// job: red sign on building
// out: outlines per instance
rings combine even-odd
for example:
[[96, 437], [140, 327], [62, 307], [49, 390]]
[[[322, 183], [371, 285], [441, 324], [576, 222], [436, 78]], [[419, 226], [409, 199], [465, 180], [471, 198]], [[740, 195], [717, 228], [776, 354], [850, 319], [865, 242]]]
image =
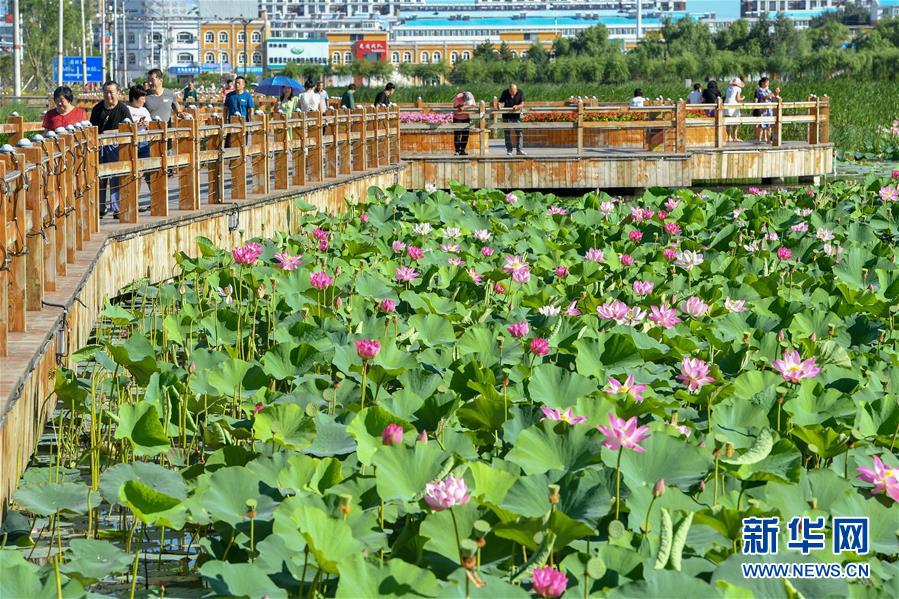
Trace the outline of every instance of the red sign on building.
[[355, 43], [355, 50], [356, 58], [360, 60], [381, 61], [386, 60], [387, 46], [387, 42], [382, 40], [360, 40]]

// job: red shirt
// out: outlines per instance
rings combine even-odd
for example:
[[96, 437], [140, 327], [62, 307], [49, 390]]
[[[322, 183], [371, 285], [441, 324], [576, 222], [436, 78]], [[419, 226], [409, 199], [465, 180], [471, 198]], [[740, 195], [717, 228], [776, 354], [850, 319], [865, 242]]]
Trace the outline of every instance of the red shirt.
[[55, 108], [47, 111], [44, 115], [42, 125], [45, 130], [53, 131], [59, 127], [64, 127], [75, 124], [82, 121], [87, 120], [84, 110], [78, 107], [74, 107], [71, 111], [64, 115], [59, 114]]

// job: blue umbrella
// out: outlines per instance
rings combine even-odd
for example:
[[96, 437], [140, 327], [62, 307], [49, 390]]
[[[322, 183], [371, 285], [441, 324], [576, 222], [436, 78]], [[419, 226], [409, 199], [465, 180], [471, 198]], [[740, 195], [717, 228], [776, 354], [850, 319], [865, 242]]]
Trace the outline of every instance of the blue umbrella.
[[304, 88], [302, 84], [289, 77], [278, 75], [263, 80], [255, 87], [255, 92], [260, 94], [278, 97], [281, 95], [283, 87], [291, 87], [295, 94], [304, 92]]

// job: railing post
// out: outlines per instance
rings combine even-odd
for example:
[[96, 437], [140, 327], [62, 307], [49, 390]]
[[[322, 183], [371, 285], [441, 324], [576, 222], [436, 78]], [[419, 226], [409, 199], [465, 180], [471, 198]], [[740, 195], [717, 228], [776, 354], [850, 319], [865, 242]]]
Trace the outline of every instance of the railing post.
[[687, 136], [686, 121], [687, 108], [685, 100], [680, 99], [675, 105], [675, 151], [679, 153], [686, 153], [686, 140]]
[[75, 207], [78, 249], [82, 249], [84, 243], [90, 239], [89, 215], [89, 200], [88, 155], [88, 131], [79, 128], [75, 133], [74, 160], [75, 167], [73, 177], [75, 181]]
[[150, 158], [157, 158], [161, 161], [158, 169], [150, 172], [149, 179], [151, 216], [168, 216], [168, 168], [169, 164], [168, 157], [168, 123], [160, 121], [155, 121], [150, 124], [149, 131], [160, 132], [160, 137], [149, 142]]
[[778, 97], [776, 99], [775, 118], [774, 129], [772, 137], [772, 145], [777, 147], [782, 145], [782, 130], [783, 102], [782, 98]]
[[723, 103], [722, 98], [717, 98], [714, 117], [715, 119], [715, 147], [718, 148], [724, 147], [726, 143], [726, 132], [724, 120]]
[[354, 170], [367, 170], [369, 166], [369, 162], [367, 138], [368, 125], [367, 116], [368, 116], [367, 107], [362, 106], [360, 115], [359, 116], [360, 123], [359, 128], [358, 148], [359, 164], [354, 164]]
[[223, 204], [224, 196], [224, 148], [227, 135], [224, 128], [225, 124], [223, 116], [216, 114], [214, 117], [214, 134], [208, 138], [207, 143], [208, 148], [217, 152], [216, 159], [208, 163], [207, 177], [208, 181], [207, 198], [208, 204]]
[[43, 232], [43, 254], [41, 266], [43, 270], [44, 287], [45, 291], [56, 291], [58, 246], [59, 227], [56, 218], [58, 202], [58, 195], [56, 170], [53, 165], [55, 158], [55, 141], [51, 138], [42, 143], [44, 156], [40, 160], [46, 164], [46, 175], [42, 182], [42, 200], [39, 210], [35, 213], [39, 222], [38, 226]]
[[327, 113], [328, 122], [326, 126], [330, 134], [330, 143], [327, 147], [326, 152], [327, 156], [326, 165], [326, 177], [335, 179], [338, 175], [338, 158], [339, 152], [338, 123], [338, 116], [339, 112], [337, 108], [330, 108]]
[[13, 125], [15, 129], [14, 131], [8, 134], [7, 142], [15, 147], [20, 140], [24, 138], [24, 118], [20, 115], [10, 115], [7, 120], [7, 123]]
[[824, 144], [829, 143], [829, 97], [825, 94], [819, 105], [819, 111], [818, 115], [819, 121], [819, 143]]
[[381, 106], [374, 106], [374, 119], [373, 117], [374, 125], [373, 136], [372, 157], [371, 164], [376, 168], [381, 165], [381, 151], [380, 128], [380, 122]]
[[61, 154], [58, 168], [62, 171], [60, 179], [60, 186], [62, 201], [61, 205], [63, 224], [65, 231], [66, 251], [65, 255], [66, 263], [74, 263], [76, 258], [76, 251], [82, 247], [77, 228], [76, 200], [74, 172], [75, 168], [73, 155], [75, 143], [75, 138], [71, 132], [60, 136], [60, 144]]
[[299, 128], [300, 138], [300, 145], [294, 149], [293, 156], [293, 184], [297, 186], [301, 186], [306, 185], [308, 147], [308, 121], [305, 113], [300, 113], [301, 124]]
[[256, 193], [265, 195], [269, 194], [271, 190], [269, 152], [270, 151], [269, 130], [269, 115], [264, 112], [258, 115], [262, 122], [259, 129], [251, 137], [254, 141], [252, 150], [260, 153], [252, 158]]
[[89, 196], [88, 207], [88, 219], [89, 229], [91, 233], [99, 233], [99, 193], [100, 189], [99, 168], [99, 135], [97, 127], [91, 126], [87, 131], [88, 148], [87, 171]]
[[419, 111], [420, 110], [424, 109], [425, 105], [420, 95], [417, 99], [416, 103], [416, 107]]
[[55, 200], [50, 208], [55, 225], [55, 236], [54, 252], [51, 268], [55, 269], [55, 275], [61, 277], [67, 274], [68, 249], [67, 240], [67, 203], [64, 167], [65, 142], [61, 137], [56, 137], [55, 142], [55, 151], [51, 148], [51, 158], [49, 165], [55, 175], [49, 179]]
[[807, 143], [810, 145], [817, 145], [819, 137], [819, 122], [820, 100], [814, 95], [809, 95], [806, 100], [815, 104], [815, 105], [807, 109], [807, 115], [811, 116], [811, 121], [808, 125], [807, 132]]
[[287, 119], [285, 114], [275, 112], [269, 122], [273, 129], [275, 138], [274, 155], [274, 190], [286, 190], [288, 187], [288, 171], [289, 141], [287, 123]]
[[478, 131], [479, 139], [479, 156], [486, 156], [488, 152], [488, 145], [489, 141], [488, 134], [489, 130], [488, 128], [489, 124], [487, 119], [485, 102], [482, 100], [479, 104], [479, 113], [478, 111], [479, 125]]
[[394, 158], [394, 163], [398, 164], [401, 160], [401, 129], [400, 110], [398, 105], [393, 105], [393, 117], [394, 139], [393, 137], [394, 150], [393, 154]]
[[[199, 153], [202, 141], [200, 137], [199, 124], [199, 117], [194, 109], [189, 117], [176, 120], [176, 127], [189, 130], [186, 137], [183, 132], [179, 132], [174, 144], [176, 157], [179, 161], [183, 156], [187, 156], [187, 163], [179, 168], [179, 210], [199, 210], [200, 206], [199, 181], [199, 172], [200, 166]], [[209, 149], [215, 149], [211, 145]]]
[[[25, 149], [25, 156], [27, 161], [38, 166], [32, 170], [28, 179], [27, 202], [26, 208], [29, 215], [30, 225], [26, 234], [26, 245], [27, 253], [25, 257], [26, 269], [26, 310], [41, 310], [45, 289], [44, 282], [45, 264], [44, 247], [47, 243], [44, 233], [43, 207], [41, 201], [45, 192], [43, 185], [43, 167], [41, 167], [43, 150], [38, 146]], [[4, 218], [3, 223], [5, 230], [6, 222]]]
[[313, 135], [314, 147], [311, 153], [312, 155], [311, 174], [310, 179], [314, 182], [321, 182], [324, 178], [324, 166], [323, 162], [324, 158], [323, 145], [323, 116], [321, 111], [316, 111], [315, 115]]
[[[25, 154], [15, 153], [10, 156], [13, 164], [7, 164], [7, 168], [11, 167], [19, 172], [16, 181], [11, 184], [13, 188], [12, 197], [12, 210], [7, 213], [7, 220], [3, 223], [4, 227], [8, 226], [8, 222], [14, 221], [14, 230], [16, 255], [11, 256], [11, 261], [8, 273], [8, 305], [7, 309], [8, 327], [8, 332], [24, 332], [26, 328], [25, 314], [26, 310], [26, 280], [27, 272], [24, 252], [27, 246], [25, 237], [26, 223], [26, 185], [27, 179], [24, 173], [27, 167]], [[4, 249], [8, 250], [10, 246], [8, 242]]]
[[352, 170], [352, 158], [351, 154], [352, 144], [352, 116], [349, 108], [341, 108], [339, 113], [343, 115], [343, 141], [340, 147], [340, 174], [345, 175], [351, 174]]
[[584, 142], [584, 131], [583, 127], [584, 121], [584, 104], [582, 99], [578, 99], [577, 104], [576, 136], [577, 140], [577, 155], [580, 156], [583, 154]]
[[231, 123], [240, 125], [239, 133], [231, 135], [231, 139], [238, 138], [239, 156], [231, 159], [229, 164], [231, 176], [231, 198], [235, 200], [243, 200], [247, 198], [247, 143], [246, 120], [239, 116], [232, 116]]
[[127, 161], [130, 165], [130, 173], [119, 177], [120, 195], [120, 223], [138, 223], [138, 198], [140, 182], [138, 151], [137, 145], [138, 141], [138, 129], [136, 124], [119, 124], [119, 132], [131, 134], [127, 144], [119, 143], [119, 161]]

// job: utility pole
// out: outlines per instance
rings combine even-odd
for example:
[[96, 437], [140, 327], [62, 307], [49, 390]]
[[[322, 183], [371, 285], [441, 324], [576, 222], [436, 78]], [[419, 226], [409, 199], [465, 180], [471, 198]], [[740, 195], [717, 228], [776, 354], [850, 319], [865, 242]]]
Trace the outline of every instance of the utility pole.
[[112, 78], [109, 74], [107, 59], [107, 51], [106, 38], [107, 34], [106, 13], [107, 7], [106, 0], [98, 0], [98, 10], [100, 18], [100, 33], [99, 48], [101, 59], [101, 78], [103, 83], [108, 79]]
[[21, 23], [19, 5], [19, 0], [13, 0], [14, 23], [13, 24], [13, 61], [14, 65], [13, 72], [13, 95], [18, 97], [22, 95], [21, 66], [22, 56]]
[[82, 87], [86, 89], [87, 81], [86, 39], [85, 16], [84, 0], [80, 0], [81, 22], [81, 53], [82, 75]]
[[244, 68], [244, 76], [246, 77], [248, 73], [249, 56], [248, 51], [248, 26], [251, 21], [246, 19], [243, 21], [244, 43], [244, 62], [243, 60]]
[[119, 55], [120, 51], [119, 38], [118, 15], [118, 4], [117, 0], [113, 0], [113, 13], [112, 18], [113, 32], [112, 51], [113, 57], [111, 60], [111, 66], [110, 71], [111, 75], [111, 79], [121, 81], [119, 77]]
[[63, 21], [64, 15], [64, 0], [59, 0], [58, 5], [58, 33], [57, 56], [57, 84], [61, 87], [63, 84], [63, 55], [64, 25]]
[[127, 28], [127, 14], [125, 11], [125, 4], [123, 0], [122, 7], [122, 31], [123, 53], [123, 83], [125, 87], [129, 87], [128, 70], [128, 51]]
[[636, 32], [636, 36], [638, 43], [642, 36], [642, 0], [637, 0], [637, 13]]

